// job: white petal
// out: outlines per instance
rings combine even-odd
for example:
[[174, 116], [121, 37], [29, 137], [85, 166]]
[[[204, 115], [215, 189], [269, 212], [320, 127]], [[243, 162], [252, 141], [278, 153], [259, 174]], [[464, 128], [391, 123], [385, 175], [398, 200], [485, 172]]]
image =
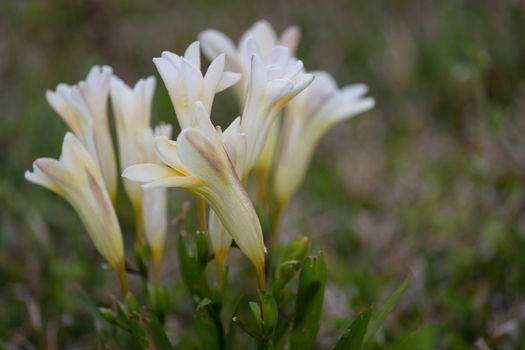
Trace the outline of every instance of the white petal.
[[187, 95], [188, 101], [194, 101], [200, 99], [201, 92], [203, 87], [203, 77], [201, 72], [194, 64], [184, 58], [181, 63], [183, 84], [184, 84]]
[[280, 44], [289, 48], [290, 52], [295, 52], [297, 47], [300, 40], [301, 34], [300, 28], [296, 26], [290, 26], [282, 33], [279, 40]]
[[291, 92], [294, 87], [293, 81], [286, 79], [276, 79], [269, 82], [266, 87], [266, 98], [273, 103], [284, 97]]
[[198, 41], [196, 41], [189, 45], [185, 52], [184, 57], [187, 60], [191, 62], [200, 70], [201, 65], [200, 58], [200, 45]]
[[161, 179], [142, 185], [143, 190], [147, 190], [157, 188], [170, 187], [183, 188], [192, 190], [202, 184], [202, 181], [195, 177], [191, 176], [174, 176], [162, 179]]
[[229, 69], [232, 69], [238, 65], [236, 57], [236, 50], [235, 46], [231, 40], [225, 35], [221, 32], [216, 30], [206, 30], [199, 35], [199, 41], [201, 42], [202, 50], [209, 60], [212, 60], [223, 52], [227, 57], [226, 63]]
[[232, 72], [223, 72], [221, 76], [221, 78], [216, 88], [215, 92], [218, 93], [236, 84], [241, 80], [242, 76], [241, 74]]
[[176, 171], [184, 172], [185, 167], [182, 164], [177, 154], [177, 143], [163, 136], [160, 136], [155, 139], [155, 146], [156, 152], [161, 161], [172, 168], [178, 170]]
[[343, 91], [341, 91], [344, 96], [344, 98], [348, 100], [355, 99], [364, 95], [368, 92], [368, 88], [367, 85], [361, 83], [359, 84], [354, 84], [346, 86], [341, 89]]
[[162, 165], [150, 163], [146, 163], [140, 164], [133, 165], [125, 169], [122, 175], [122, 177], [135, 182], [139, 182], [146, 183], [179, 175], [180, 174], [169, 167]]
[[212, 61], [208, 69], [204, 78], [204, 95], [203, 102], [205, 105], [207, 111], [211, 113], [211, 105], [213, 101], [220, 79], [224, 70], [225, 58], [223, 53], [216, 58]]

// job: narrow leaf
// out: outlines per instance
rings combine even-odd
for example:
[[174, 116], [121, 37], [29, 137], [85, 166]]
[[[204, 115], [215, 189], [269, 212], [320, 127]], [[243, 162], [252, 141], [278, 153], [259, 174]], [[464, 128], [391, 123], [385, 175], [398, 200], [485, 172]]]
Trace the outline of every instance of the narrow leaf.
[[357, 317], [352, 323], [339, 340], [335, 346], [334, 350], [360, 350], [362, 346], [364, 338], [372, 313], [372, 309], [368, 309], [357, 316]]
[[172, 350], [174, 349], [167, 336], [164, 329], [161, 324], [156, 315], [152, 314], [149, 321], [149, 332], [152, 339], [155, 345], [156, 350]]
[[388, 298], [379, 314], [373, 318], [368, 329], [368, 331], [365, 337], [365, 342], [369, 341], [377, 332], [383, 325], [385, 321], [388, 316], [392, 311], [399, 301], [401, 297], [407, 288], [410, 282], [410, 277], [407, 277], [401, 284], [393, 294]]
[[294, 324], [292, 331], [290, 346], [290, 350], [308, 350], [314, 348], [322, 314], [323, 300], [326, 281], [326, 264], [323, 255], [320, 254], [316, 256], [310, 256], [304, 260], [300, 275], [298, 291], [296, 301]]

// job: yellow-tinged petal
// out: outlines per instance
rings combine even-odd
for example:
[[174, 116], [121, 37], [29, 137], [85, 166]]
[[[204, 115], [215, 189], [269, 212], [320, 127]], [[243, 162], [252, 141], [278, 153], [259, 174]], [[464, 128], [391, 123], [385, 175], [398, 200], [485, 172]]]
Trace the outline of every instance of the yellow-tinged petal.
[[181, 175], [179, 172], [167, 166], [151, 163], [144, 163], [140, 164], [133, 165], [125, 169], [122, 175], [123, 177], [132, 181], [144, 183]]
[[327, 72], [314, 72], [315, 79], [311, 85], [290, 102], [287, 108], [287, 114], [282, 133], [281, 146], [274, 176], [274, 186], [275, 194], [282, 207], [296, 191], [303, 180], [316, 146], [323, 135], [338, 122], [352, 117], [373, 107], [374, 99], [362, 96], [367, 92], [366, 86], [362, 84], [351, 85], [339, 90], [333, 78]]
[[26, 178], [30, 181], [40, 184], [55, 191], [69, 201], [79, 215], [91, 238], [96, 248], [115, 270], [119, 270], [124, 261], [124, 251], [121, 233], [117, 218], [101, 174], [98, 167], [90, 154], [73, 134], [67, 133], [64, 139], [60, 161], [48, 158], [40, 158], [35, 161], [33, 173], [26, 171]]

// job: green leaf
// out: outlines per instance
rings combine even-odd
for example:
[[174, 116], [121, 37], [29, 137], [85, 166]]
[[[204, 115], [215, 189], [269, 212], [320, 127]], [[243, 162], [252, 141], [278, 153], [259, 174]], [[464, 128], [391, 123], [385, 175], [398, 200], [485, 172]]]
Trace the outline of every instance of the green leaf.
[[213, 305], [209, 299], [204, 299], [197, 307], [193, 324], [205, 350], [216, 350], [223, 349], [225, 340], [220, 319], [214, 317], [213, 312], [211, 309]]
[[334, 350], [360, 350], [362, 346], [364, 338], [372, 313], [372, 309], [368, 309], [357, 316], [357, 317], [352, 323], [339, 340], [335, 346]]
[[[438, 343], [439, 333], [430, 325], [426, 325], [418, 330], [414, 332], [409, 333], [399, 338], [386, 347], [385, 346], [385, 350], [401, 350], [410, 349], [427, 350], [431, 350], [439, 348]], [[467, 348], [467, 345], [464, 346]]]
[[255, 320], [259, 329], [263, 328], [262, 327], [262, 314], [260, 306], [255, 302], [251, 301], [250, 300], [249, 305], [250, 309]]
[[156, 350], [172, 350], [174, 349], [167, 336], [164, 329], [161, 324], [156, 315], [152, 314], [149, 321], [149, 333], [155, 345]]
[[299, 282], [299, 286], [296, 301], [294, 325], [292, 331], [290, 347], [291, 350], [304, 350], [313, 349], [315, 345], [317, 335], [320, 325], [323, 304], [323, 300], [327, 273], [325, 260], [323, 254], [315, 256], [311, 256], [305, 259], [302, 267]]
[[177, 247], [181, 273], [184, 281], [193, 297], [199, 300], [201, 300], [210, 296], [210, 292], [205, 275], [201, 269], [196, 255], [194, 251], [192, 251], [188, 243], [188, 237], [183, 231], [178, 236], [178, 243]]
[[383, 308], [377, 316], [373, 318], [368, 329], [368, 331], [365, 337], [365, 342], [368, 342], [377, 332], [383, 325], [385, 321], [388, 316], [392, 311], [399, 301], [401, 297], [407, 288], [410, 282], [410, 277], [407, 277], [401, 284], [397, 289], [387, 300]]
[[266, 291], [259, 291], [259, 296], [261, 304], [261, 314], [263, 322], [263, 330], [267, 335], [271, 335], [278, 321], [278, 310], [276, 302], [272, 294]]
[[296, 260], [301, 261], [304, 259], [308, 252], [309, 248], [309, 240], [306, 236], [298, 235], [287, 243], [282, 254], [281, 255], [277, 265], [279, 265], [288, 261]]
[[146, 332], [145, 327], [139, 320], [137, 315], [133, 315], [128, 318], [127, 322], [132, 340], [132, 350], [142, 350], [147, 348], [147, 336]]
[[208, 238], [206, 233], [198, 230], [195, 234], [195, 237], [198, 261], [201, 268], [205, 268], [208, 263], [210, 260], [210, 255], [211, 257], [209, 250]]

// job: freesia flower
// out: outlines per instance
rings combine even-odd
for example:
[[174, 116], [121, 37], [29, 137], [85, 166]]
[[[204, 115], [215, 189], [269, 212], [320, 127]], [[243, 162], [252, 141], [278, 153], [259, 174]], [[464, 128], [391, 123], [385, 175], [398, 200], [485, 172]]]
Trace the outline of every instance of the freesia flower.
[[266, 58], [275, 46], [284, 46], [294, 53], [300, 38], [300, 29], [296, 26], [290, 26], [284, 30], [279, 38], [270, 24], [265, 20], [259, 20], [243, 34], [237, 47], [230, 38], [220, 31], [213, 29], [206, 30], [199, 34], [199, 38], [204, 54], [210, 61], [222, 54], [226, 55], [226, 69], [242, 74], [241, 83], [236, 86], [236, 90], [241, 103], [245, 97], [245, 93], [247, 89], [249, 80], [249, 75], [251, 68], [250, 57], [248, 53], [248, 39], [253, 40], [259, 49], [262, 58]]
[[[114, 76], [111, 81], [111, 87], [110, 91], [112, 104], [115, 117], [118, 140], [121, 170], [135, 164], [147, 162], [147, 150], [144, 143], [144, 133], [150, 129], [151, 108], [151, 104], [155, 87], [155, 78], [151, 77], [139, 80], [133, 88], [126, 85], [123, 81]], [[124, 180], [124, 186], [127, 194], [131, 201], [136, 217], [142, 218], [143, 191], [139, 184], [131, 181]], [[137, 229], [142, 230], [142, 223], [140, 219], [140, 222]], [[142, 239], [141, 234], [139, 234], [139, 239]]]
[[70, 203], [79, 215], [96, 248], [108, 262], [118, 273], [123, 292], [127, 293], [127, 284], [126, 280], [123, 242], [119, 223], [110, 198], [105, 186], [101, 172], [90, 154], [77, 138], [70, 132], [65, 135], [62, 147], [62, 154], [58, 160], [49, 158], [38, 158], [33, 165], [33, 172], [26, 171], [25, 177], [28, 181], [38, 184], [51, 190], [63, 197]]
[[[209, 211], [208, 228], [211, 244], [214, 251], [219, 279], [222, 283], [224, 275], [225, 264], [232, 241], [232, 237], [222, 224], [216, 213], [212, 210]], [[237, 176], [241, 175], [244, 168], [246, 145], [246, 135], [241, 131], [240, 124], [240, 118], [236, 118], [222, 134], [222, 141], [225, 147], [228, 156], [236, 172]]]
[[300, 94], [289, 103], [281, 140], [282, 143], [274, 176], [275, 195], [280, 206], [284, 205], [295, 192], [303, 180], [317, 143], [326, 132], [337, 123], [350, 118], [370, 109], [374, 106], [374, 98], [364, 97], [368, 90], [365, 84], [348, 85], [339, 90], [335, 81], [328, 73], [320, 71], [315, 73], [315, 79], [311, 86]]
[[193, 117], [195, 113], [195, 102], [201, 101], [207, 113], [210, 114], [215, 94], [224, 90], [238, 82], [241, 77], [239, 73], [227, 72], [224, 71], [225, 63], [224, 55], [220, 55], [212, 61], [205, 75], [201, 73], [199, 42], [194, 42], [187, 49], [183, 57], [167, 51], [163, 52], [161, 56], [153, 59], [156, 66], [167, 88], [179, 122], [181, 129], [192, 127], [194, 123]]
[[[167, 188], [160, 187], [144, 190], [142, 211], [145, 235], [151, 250], [153, 262], [153, 266], [154, 280], [159, 281], [160, 275], [161, 264], [165, 243], [168, 223], [167, 210]], [[162, 164], [160, 159], [155, 152], [155, 138], [160, 137], [171, 138], [172, 130], [171, 125], [161, 124], [154, 129], [156, 130], [147, 129], [144, 134], [145, 146], [147, 153], [146, 162]]]
[[[199, 37], [204, 54], [211, 60], [222, 53], [226, 54], [226, 67], [232, 71], [242, 73], [241, 83], [237, 84], [235, 88], [239, 102], [242, 108], [249, 89], [251, 74], [251, 60], [255, 50], [263, 61], [267, 61], [279, 46], [288, 48], [291, 53], [295, 52], [300, 38], [300, 29], [295, 26], [290, 26], [284, 30], [279, 38], [270, 24], [265, 20], [259, 20], [242, 35], [237, 48], [231, 39], [221, 32], [213, 29], [202, 32]], [[262, 130], [267, 134], [262, 146], [256, 146], [260, 149], [259, 155], [252, 166], [258, 181], [259, 195], [261, 200], [265, 200], [266, 196], [268, 179], [272, 166], [280, 129], [279, 121], [272, 121], [268, 131]]]
[[248, 51], [252, 52], [251, 63], [250, 80], [245, 104], [241, 119], [241, 126], [247, 137], [247, 152], [246, 165], [243, 175], [244, 179], [256, 163], [260, 156], [272, 125], [282, 108], [295, 96], [307, 87], [313, 80], [313, 75], [304, 73], [302, 62], [292, 57], [288, 49], [281, 46], [274, 47], [266, 60], [263, 60], [254, 41], [248, 39]]
[[46, 91], [46, 98], [55, 111], [59, 114], [73, 132], [86, 148], [100, 168], [110, 197], [113, 201], [116, 197], [117, 183], [117, 173], [115, 157], [109, 127], [107, 115], [107, 103], [112, 73], [112, 69], [107, 66], [95, 66], [90, 71], [86, 79], [73, 86], [62, 84], [58, 85], [55, 91]]
[[195, 102], [195, 127], [189, 127], [183, 130], [179, 135], [176, 142], [160, 137], [156, 139], [156, 152], [165, 165], [151, 164], [142, 164], [131, 166], [124, 171], [123, 176], [133, 181], [144, 182], [143, 188], [176, 187], [187, 189], [205, 200], [217, 215], [226, 229], [231, 235], [241, 250], [252, 262], [257, 272], [260, 288], [264, 287], [264, 264], [265, 260], [264, 251], [264, 244], [260, 222], [249, 198], [238, 177], [228, 156], [220, 134], [212, 125], [205, 107], [201, 102]]
[[[117, 126], [121, 168], [124, 169], [132, 165], [149, 162], [156, 163], [160, 162], [154, 150], [154, 137], [159, 136], [171, 137], [171, 126], [163, 124], [157, 127], [154, 132], [150, 127], [151, 106], [155, 85], [155, 78], [140, 79], [132, 89], [117, 77], [113, 77], [111, 84], [111, 98]], [[137, 230], [137, 237], [140, 243], [144, 240], [144, 233], [152, 252], [155, 279], [158, 280], [160, 272], [160, 266], [167, 228], [167, 203], [166, 188], [161, 188], [144, 191], [138, 183], [124, 179], [124, 186], [134, 208]]]

